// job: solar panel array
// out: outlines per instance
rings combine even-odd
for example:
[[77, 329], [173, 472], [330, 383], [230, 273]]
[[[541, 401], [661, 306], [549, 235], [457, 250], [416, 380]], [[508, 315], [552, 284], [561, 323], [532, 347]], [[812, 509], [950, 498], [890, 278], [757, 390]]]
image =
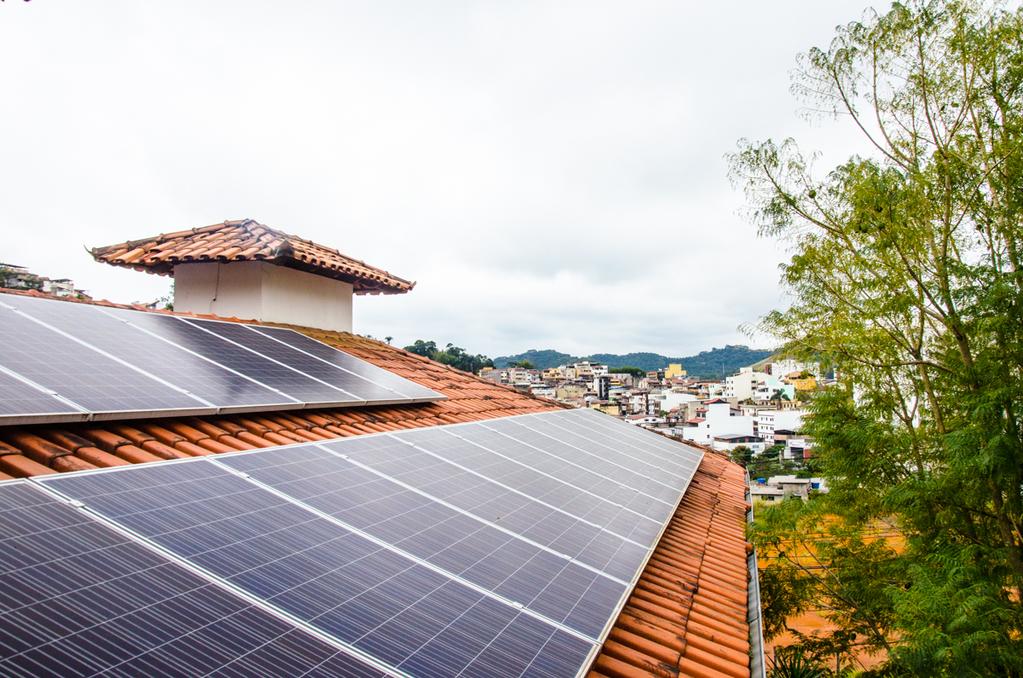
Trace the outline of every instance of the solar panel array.
[[200, 575], [29, 484], [19, 483], [0, 486], [0, 655], [0, 674], [7, 676], [87, 676], [103, 672], [109, 675], [200, 675], [249, 676], [275, 666], [279, 675], [311, 675], [365, 677], [385, 675], [381, 670]]
[[[266, 652], [301, 655], [367, 670], [419, 676], [574, 676], [587, 669], [702, 459], [701, 452], [597, 413], [577, 409], [168, 462], [38, 478], [34, 482], [45, 490], [15, 486], [44, 498], [58, 496], [71, 504], [38, 499], [26, 508], [0, 484], [0, 520], [10, 511], [46, 509], [71, 526], [89, 525], [86, 537], [74, 537], [74, 548], [98, 554], [86, 570], [101, 569], [124, 599], [111, 602], [79, 577], [56, 591], [92, 603], [99, 629], [105, 617], [147, 605], [147, 586], [129, 582], [152, 567], [177, 568], [172, 579], [197, 596], [228, 597], [233, 604], [196, 602], [205, 614], [263, 615], [292, 624], [294, 636], [280, 635]], [[43, 631], [16, 654], [46, 657], [57, 633], [66, 648], [96, 642], [83, 626]], [[40, 529], [52, 520], [47, 515], [13, 522], [33, 526], [27, 537], [58, 550], [63, 537]], [[23, 601], [6, 599], [13, 587], [0, 585], [0, 613], [54, 592], [29, 587]], [[212, 654], [229, 669], [252, 651], [233, 644]], [[192, 661], [187, 640], [164, 638], [171, 655], [159, 661]], [[131, 546], [155, 564], [135, 569], [117, 551]], [[146, 666], [146, 651], [126, 643], [132, 654], [126, 674]], [[29, 551], [48, 564], [64, 557], [31, 543]], [[98, 651], [81, 660], [93, 669], [105, 669], [105, 656]], [[7, 650], [0, 654], [0, 674], [6, 670]], [[31, 587], [37, 575], [26, 572], [23, 582]], [[303, 651], [289, 649], [297, 637]]]
[[429, 402], [444, 396], [291, 330], [151, 313], [4, 294], [0, 299], [0, 424], [70, 421], [290, 409], [313, 407]]

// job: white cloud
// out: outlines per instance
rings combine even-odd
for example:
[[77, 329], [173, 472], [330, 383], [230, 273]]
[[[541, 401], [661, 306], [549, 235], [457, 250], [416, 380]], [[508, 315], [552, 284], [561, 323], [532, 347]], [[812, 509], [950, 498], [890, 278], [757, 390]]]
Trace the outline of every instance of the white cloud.
[[408, 298], [359, 298], [356, 330], [405, 342], [429, 337], [493, 355], [546, 346], [574, 352], [650, 350], [681, 355], [744, 338], [736, 329], [780, 302], [776, 267], [783, 254], [776, 244], [758, 239], [739, 214], [743, 197], [728, 185], [724, 156], [740, 137], [799, 136], [837, 159], [855, 145], [842, 127], [801, 123], [787, 88], [797, 51], [830, 41], [833, 25], [859, 16], [859, 2], [777, 2], [744, 6], [657, 2], [577, 3], [252, 2], [96, 3], [41, 0], [0, 5], [0, 79], [8, 106], [0, 138], [0, 223], [4, 237], [0, 259], [29, 266], [47, 276], [69, 276], [96, 295], [119, 301], [153, 298], [165, 292], [167, 279], [99, 266], [81, 250], [93, 246], [245, 216], [331, 246], [420, 282]]

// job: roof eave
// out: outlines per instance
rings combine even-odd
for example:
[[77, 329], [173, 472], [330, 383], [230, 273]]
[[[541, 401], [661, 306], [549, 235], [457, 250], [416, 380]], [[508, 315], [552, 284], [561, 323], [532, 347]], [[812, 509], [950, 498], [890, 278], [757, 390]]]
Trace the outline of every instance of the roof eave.
[[188, 260], [175, 258], [167, 261], [147, 262], [129, 262], [119, 258], [115, 259], [106, 259], [101, 251], [113, 248], [93, 248], [90, 252], [96, 262], [148, 273], [173, 277], [173, 268], [180, 264], [207, 263], [228, 263], [246, 261], [261, 261], [294, 269], [352, 284], [354, 293], [361, 295], [374, 295], [381, 294], [390, 295], [403, 294], [411, 291], [416, 285], [416, 281], [408, 281], [391, 276], [384, 280], [378, 280], [368, 277], [350, 274], [302, 262], [290, 257], [241, 259], [234, 259], [210, 257], [199, 257]]

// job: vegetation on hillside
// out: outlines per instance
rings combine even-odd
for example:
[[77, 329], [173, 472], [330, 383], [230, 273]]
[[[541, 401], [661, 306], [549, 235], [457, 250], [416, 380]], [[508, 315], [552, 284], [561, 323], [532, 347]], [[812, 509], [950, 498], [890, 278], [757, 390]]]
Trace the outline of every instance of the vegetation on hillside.
[[[830, 485], [831, 493], [809, 502], [788, 501], [760, 511], [752, 537], [770, 561], [763, 580], [767, 633], [783, 631], [788, 614], [811, 606], [823, 610], [836, 629], [801, 638], [802, 656], [850, 666], [858, 652], [877, 652], [885, 663], [878, 675], [1023, 675], [1023, 182], [1023, 9], [970, 1], [937, 0], [902, 4], [839, 28], [831, 45], [804, 54], [793, 88], [816, 110], [833, 111], [864, 134], [864, 152], [820, 176], [794, 141], [743, 143], [731, 160], [734, 180], [744, 187], [761, 233], [785, 239], [794, 253], [782, 276], [793, 306], [767, 315], [762, 324], [798, 356], [814, 356], [837, 369], [839, 385], [815, 395], [804, 431], [816, 438], [815, 459]], [[898, 538], [879, 532], [879, 525], [892, 525]]]
[[444, 349], [438, 349], [435, 341], [426, 341], [419, 339], [410, 345], [403, 348], [408, 351], [473, 374], [478, 374], [483, 367], [494, 367], [494, 362], [485, 355], [469, 353], [462, 348], [448, 343]]
[[520, 354], [494, 358], [495, 367], [503, 368], [514, 362], [528, 361], [538, 369], [544, 369], [586, 360], [607, 365], [611, 368], [622, 367], [635, 367], [645, 372], [664, 368], [670, 363], [681, 363], [691, 377], [719, 378], [735, 372], [741, 367], [751, 365], [770, 356], [773, 352], [766, 350], [752, 349], [739, 345], [728, 345], [721, 348], [716, 348], [691, 356], [675, 358], [647, 352], [620, 354], [602, 353], [584, 357], [579, 357], [553, 350], [530, 350]]

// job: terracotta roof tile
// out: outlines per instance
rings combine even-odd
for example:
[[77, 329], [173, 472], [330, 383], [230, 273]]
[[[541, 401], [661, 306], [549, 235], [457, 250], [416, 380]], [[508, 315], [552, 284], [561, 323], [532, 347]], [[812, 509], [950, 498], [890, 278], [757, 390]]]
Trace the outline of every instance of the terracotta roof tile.
[[263, 261], [349, 282], [358, 294], [395, 294], [409, 292], [415, 284], [327, 247], [273, 229], [250, 219], [244, 219], [150, 237], [109, 246], [93, 248], [91, 252], [95, 260], [117, 266], [127, 267], [163, 275], [173, 275], [173, 267], [179, 263]]
[[748, 581], [745, 542], [745, 477], [742, 468], [715, 454], [708, 452], [618, 619], [613, 630], [593, 665], [590, 677], [631, 678], [658, 676], [750, 676], [749, 626], [746, 621]]

